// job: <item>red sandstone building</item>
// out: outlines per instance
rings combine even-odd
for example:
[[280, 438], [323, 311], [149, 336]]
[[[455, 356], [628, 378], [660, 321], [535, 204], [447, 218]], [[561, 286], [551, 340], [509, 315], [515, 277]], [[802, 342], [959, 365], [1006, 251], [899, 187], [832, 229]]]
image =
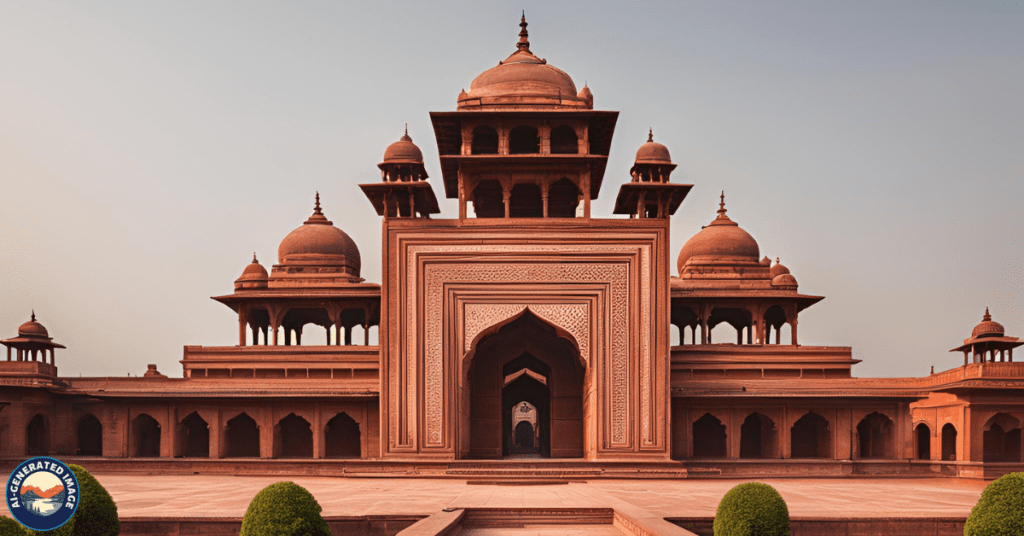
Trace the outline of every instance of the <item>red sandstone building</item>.
[[[670, 151], [649, 136], [617, 194], [614, 219], [591, 214], [591, 202], [601, 192], [618, 112], [595, 110], [591, 91], [531, 52], [524, 20], [516, 51], [458, 95], [456, 111], [431, 113], [442, 175], [429, 182], [421, 152], [407, 135], [386, 148], [379, 182], [359, 185], [383, 220], [383, 274], [380, 284], [363, 281], [358, 246], [327, 218], [318, 195], [310, 218], [284, 238], [269, 272], [255, 257], [235, 282], [233, 293], [215, 297], [238, 316], [238, 346], [185, 346], [180, 379], [151, 370], [139, 378], [64, 378], [57, 374], [54, 341], [34, 316], [6, 341], [7, 361], [0, 361], [0, 457], [11, 460], [44, 453], [113, 468], [145, 458], [169, 471], [352, 473], [414, 470], [429, 474], [536, 474], [556, 465], [563, 474], [646, 470], [668, 475], [889, 474], [992, 475], [1021, 468], [1024, 364], [1012, 362], [1012, 349], [1024, 344], [986, 316], [955, 351], [964, 353], [963, 366], [921, 378], [851, 378], [851, 348], [799, 345], [799, 315], [823, 297], [803, 293], [787, 267], [770, 261], [724, 206], [690, 208], [708, 214], [709, 223], [677, 253], [669, 250], [670, 221], [692, 186], [673, 183]], [[440, 218], [434, 187], [440, 181], [446, 197], [458, 200], [458, 217]], [[712, 329], [725, 322], [736, 336], [712, 341]]]

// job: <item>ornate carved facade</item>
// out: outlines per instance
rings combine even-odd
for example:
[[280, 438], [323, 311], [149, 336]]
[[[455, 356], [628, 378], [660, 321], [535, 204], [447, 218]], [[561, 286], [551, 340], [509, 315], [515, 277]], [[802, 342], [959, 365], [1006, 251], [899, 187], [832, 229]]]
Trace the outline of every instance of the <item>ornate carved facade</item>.
[[[307, 465], [282, 465], [274, 470], [324, 473], [383, 472], [416, 466], [418, 472], [472, 474], [468, 460], [497, 459], [514, 467], [534, 458], [561, 458], [565, 463], [679, 474], [928, 474], [981, 475], [1021, 469], [1024, 364], [1013, 363], [1012, 350], [1024, 341], [1010, 336], [988, 315], [956, 351], [965, 353], [963, 366], [921, 378], [881, 379], [851, 377], [851, 348], [798, 345], [798, 316], [823, 297], [801, 294], [791, 270], [761, 254], [758, 243], [728, 215], [723, 192], [716, 216], [680, 250], [674, 268], [669, 247], [670, 221], [692, 186], [673, 183], [671, 154], [649, 134], [615, 200], [616, 219], [592, 216], [591, 203], [601, 191], [618, 112], [595, 110], [593, 93], [531, 52], [524, 19], [515, 52], [459, 94], [455, 112], [431, 112], [445, 196], [458, 200], [458, 217], [442, 218], [421, 152], [407, 134], [384, 151], [380, 182], [359, 185], [383, 220], [383, 273], [380, 285], [363, 281], [358, 247], [327, 218], [317, 195], [312, 215], [282, 241], [269, 273], [254, 256], [228, 295], [214, 297], [238, 315], [237, 347], [185, 346], [182, 377], [168, 377], [152, 368], [141, 378], [65, 378], [57, 374], [53, 340], [35, 317], [7, 341], [8, 359], [0, 365], [0, 456], [9, 460], [44, 453], [116, 465], [142, 458], [167, 458], [169, 471], [262, 471], [279, 460], [311, 460]], [[723, 323], [736, 330], [723, 341], [711, 335]]]

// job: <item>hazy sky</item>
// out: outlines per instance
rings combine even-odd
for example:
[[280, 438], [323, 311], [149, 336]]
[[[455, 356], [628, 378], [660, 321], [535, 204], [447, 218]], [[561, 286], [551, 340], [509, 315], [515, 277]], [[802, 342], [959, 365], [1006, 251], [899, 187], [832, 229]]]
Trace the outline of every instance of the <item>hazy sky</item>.
[[[803, 344], [853, 346], [856, 376], [918, 376], [956, 366], [963, 358], [947, 352], [968, 336], [988, 305], [1010, 335], [1024, 337], [1024, 127], [1024, 4], [996, 2], [664, 2], [420, 2], [404, 4], [321, 2], [63, 2], [2, 0], [0, 15], [0, 338], [12, 337], [33, 308], [56, 341], [69, 347], [56, 356], [62, 376], [142, 374], [149, 362], [178, 377], [183, 346], [237, 344], [237, 316], [208, 296], [227, 294], [254, 251], [269, 269], [281, 239], [309, 216], [314, 191], [320, 190], [326, 215], [355, 239], [362, 253], [364, 278], [380, 283], [380, 220], [356, 184], [380, 179], [376, 165], [408, 121], [410, 134], [423, 151], [437, 196], [444, 197], [429, 111], [454, 111], [460, 89], [515, 50], [520, 10], [526, 9], [533, 51], [593, 90], [596, 109], [620, 111], [604, 185], [593, 215], [610, 218], [615, 195], [650, 127], [679, 165], [672, 180], [696, 185], [671, 222], [673, 259], [684, 242], [714, 217], [720, 191], [725, 189], [729, 215], [757, 239], [763, 255], [781, 258], [800, 282], [800, 292], [827, 297], [801, 315], [800, 337]], [[457, 217], [456, 203], [442, 199], [442, 217]]]

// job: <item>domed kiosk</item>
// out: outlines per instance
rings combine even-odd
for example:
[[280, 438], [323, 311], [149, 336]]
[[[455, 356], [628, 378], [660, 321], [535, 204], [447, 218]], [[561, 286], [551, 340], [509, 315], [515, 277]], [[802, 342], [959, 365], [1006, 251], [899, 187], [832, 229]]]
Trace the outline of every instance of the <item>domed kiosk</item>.
[[55, 348], [65, 348], [65, 346], [54, 342], [43, 325], [36, 320], [36, 316], [33, 310], [30, 320], [22, 324], [18, 329], [18, 336], [10, 339], [0, 340], [0, 343], [7, 347], [7, 361], [15, 360], [12, 354], [12, 349], [16, 351], [16, 361], [20, 363], [32, 363], [37, 367], [32, 369], [26, 369], [21, 372], [31, 375], [40, 374], [51, 376], [56, 376], [57, 372], [55, 365]]
[[963, 344], [950, 350], [950, 352], [963, 352], [965, 366], [970, 363], [1001, 362], [1013, 362], [1013, 349], [1024, 344], [1024, 340], [1016, 337], [1006, 337], [1003, 325], [993, 320], [987, 306], [982, 320], [973, 329], [970, 337], [964, 340]]

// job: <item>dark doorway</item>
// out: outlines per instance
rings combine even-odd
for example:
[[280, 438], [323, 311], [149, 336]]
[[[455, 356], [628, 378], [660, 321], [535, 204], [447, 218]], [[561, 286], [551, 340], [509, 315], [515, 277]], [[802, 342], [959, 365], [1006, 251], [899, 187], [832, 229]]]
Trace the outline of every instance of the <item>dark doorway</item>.
[[828, 421], [823, 417], [813, 412], [809, 412], [799, 419], [791, 429], [791, 458], [826, 458], [831, 456], [831, 440]]
[[79, 422], [77, 428], [78, 455], [87, 456], [102, 456], [103, 452], [102, 443], [102, 426], [99, 420], [95, 416], [88, 414], [83, 417]]
[[26, 455], [45, 455], [49, 453], [49, 431], [44, 416], [40, 414], [36, 414], [30, 421], [26, 429]]
[[160, 457], [161, 430], [159, 423], [153, 418], [147, 414], [140, 414], [132, 421], [132, 455], [136, 457]]
[[249, 457], [256, 458], [260, 457], [260, 435], [258, 426], [252, 418], [244, 412], [227, 421], [224, 437], [225, 441], [225, 457]]
[[778, 435], [773, 421], [766, 416], [755, 412], [748, 416], [741, 427], [740, 458], [778, 458]]
[[1014, 418], [1004, 413], [998, 413], [987, 422], [983, 432], [983, 462], [1019, 463], [1021, 459], [1021, 432], [1019, 422]]
[[859, 442], [859, 458], [893, 458], [893, 423], [889, 417], [873, 412], [860, 421], [857, 427]]
[[196, 412], [193, 412], [179, 423], [179, 440], [183, 446], [182, 452], [184, 457], [209, 457], [209, 427], [206, 421]]
[[550, 185], [549, 190], [548, 216], [560, 218], [574, 218], [580, 201], [580, 191], [576, 184], [567, 178], [563, 177]]
[[510, 131], [509, 138], [509, 154], [536, 154], [540, 152], [540, 143], [537, 129], [529, 126], [517, 126]]
[[[572, 458], [583, 457], [583, 370], [575, 344], [530, 311], [526, 311], [489, 335], [484, 336], [476, 346], [469, 363], [467, 397], [461, 402], [468, 405], [467, 444], [460, 448], [464, 456], [479, 458], [498, 458], [502, 456]], [[519, 428], [522, 421], [528, 422], [534, 438], [532, 442], [526, 441], [526, 427]], [[524, 401], [529, 412], [522, 412]]]
[[942, 460], [949, 461], [955, 461], [957, 457], [957, 448], [956, 444], [957, 438], [957, 430], [951, 423], [947, 423], [942, 428]]
[[931, 456], [930, 450], [931, 446], [931, 434], [930, 430], [926, 424], [920, 423], [915, 427], [917, 459], [922, 460], [929, 460]]
[[312, 430], [309, 422], [293, 413], [282, 419], [275, 428], [275, 457], [290, 458], [313, 458], [313, 451]]
[[471, 154], [498, 154], [499, 138], [497, 133], [493, 128], [485, 126], [479, 126], [474, 129], [472, 135], [471, 150]]
[[342, 412], [334, 416], [327, 424], [325, 431], [325, 458], [361, 458], [361, 441], [359, 425], [346, 413]]
[[539, 185], [528, 183], [520, 183], [514, 185], [510, 193], [509, 206], [510, 217], [517, 218], [538, 218], [543, 216], [543, 202], [541, 189]]
[[726, 457], [726, 437], [725, 425], [718, 419], [708, 412], [692, 424], [693, 456], [697, 458], [712, 457], [717, 458]]
[[579, 153], [578, 137], [574, 129], [567, 125], [561, 125], [552, 129], [550, 133], [550, 152], [553, 154], [575, 154]]

